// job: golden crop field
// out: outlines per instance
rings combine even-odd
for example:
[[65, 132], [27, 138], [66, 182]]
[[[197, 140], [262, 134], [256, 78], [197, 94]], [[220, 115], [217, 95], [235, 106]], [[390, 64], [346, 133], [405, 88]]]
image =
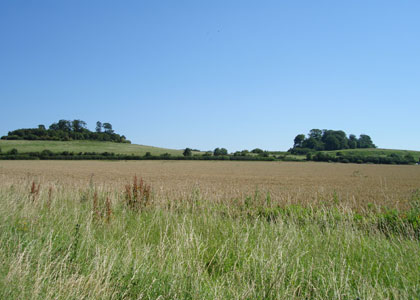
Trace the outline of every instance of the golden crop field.
[[[404, 166], [274, 162], [164, 161], [0, 161], [0, 299], [373, 299], [418, 299], [420, 295], [420, 268], [416, 267], [420, 259], [420, 166]], [[144, 180], [133, 182], [135, 176]]]
[[211, 201], [226, 201], [234, 199], [240, 200], [258, 193], [263, 196], [269, 193], [272, 201], [281, 204], [313, 204], [330, 200], [334, 197], [341, 203], [352, 208], [363, 208], [369, 203], [391, 207], [404, 208], [415, 191], [420, 188], [420, 166], [334, 164], [322, 163], [268, 162], [229, 162], [207, 161], [118, 161], [114, 162], [94, 161], [2, 161], [0, 165], [0, 180], [2, 187], [19, 183], [29, 185], [34, 181], [41, 184], [41, 189], [45, 189], [54, 184], [59, 184], [72, 189], [84, 188], [93, 183], [107, 190], [123, 190], [125, 184], [129, 183], [135, 175], [142, 178], [151, 185], [157, 199], [181, 200], [188, 197], [195, 191], [199, 191], [203, 199]]

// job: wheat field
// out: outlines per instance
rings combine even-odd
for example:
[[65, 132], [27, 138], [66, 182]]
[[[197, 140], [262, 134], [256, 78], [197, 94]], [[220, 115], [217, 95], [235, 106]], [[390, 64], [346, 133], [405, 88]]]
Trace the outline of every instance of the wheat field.
[[355, 209], [362, 208], [369, 203], [405, 208], [414, 191], [420, 188], [420, 166], [369, 165], [317, 163], [271, 162], [229, 162], [207, 161], [139, 161], [135, 162], [71, 161], [5, 161], [0, 163], [0, 176], [3, 187], [18, 183], [29, 184], [35, 181], [46, 188], [50, 185], [61, 184], [72, 189], [82, 189], [93, 183], [109, 190], [122, 190], [124, 186], [135, 175], [143, 178], [152, 185], [158, 198], [166, 198], [175, 200], [187, 198], [194, 190], [199, 190], [205, 199], [211, 201], [223, 201], [251, 196], [257, 191], [263, 194], [269, 193], [273, 201], [284, 204], [296, 203], [305, 204], [314, 204], [320, 201], [328, 201], [335, 193], [340, 202]]
[[420, 221], [420, 167], [315, 163], [259, 162], [150, 161], [130, 162], [74, 161], [0, 161], [0, 299], [418, 299], [420, 295], [420, 237], [418, 225]]

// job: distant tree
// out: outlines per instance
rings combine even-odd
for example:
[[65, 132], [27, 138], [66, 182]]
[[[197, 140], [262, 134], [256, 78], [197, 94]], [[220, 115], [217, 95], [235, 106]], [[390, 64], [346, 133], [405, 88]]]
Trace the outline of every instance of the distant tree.
[[373, 143], [370, 137], [371, 136], [369, 136], [365, 134], [361, 134], [358, 140], [358, 148], [376, 148], [376, 147]]
[[318, 140], [320, 141], [322, 137], [323, 132], [321, 131], [323, 130], [317, 129], [313, 129], [311, 130], [310, 130], [309, 134], [309, 138], [314, 138], [312, 139]]
[[350, 149], [354, 149], [357, 148], [357, 139], [355, 135], [354, 134], [350, 134], [349, 136], [348, 145]]
[[305, 148], [317, 150], [324, 150], [324, 145], [320, 139], [319, 140], [313, 137], [309, 137], [309, 138], [304, 140], [302, 143], [302, 148]]
[[262, 157], [269, 157], [269, 152], [268, 151], [264, 151], [258, 154], [258, 155]]
[[192, 150], [190, 148], [186, 148], [183, 153], [183, 154], [185, 157], [189, 157], [192, 156]]
[[[348, 147], [348, 140], [346, 135], [344, 131], [338, 130], [340, 131], [330, 130], [323, 130], [323, 135], [321, 140], [325, 143], [325, 149], [332, 150], [343, 149], [347, 149]], [[338, 148], [333, 149], [329, 149], [331, 146], [331, 141], [332, 141], [331, 137], [333, 137], [337, 140], [338, 144]], [[330, 141], [329, 146], [327, 146], [327, 140], [329, 140]]]
[[251, 151], [253, 153], [259, 154], [265, 152], [263, 150], [259, 148], [256, 148]]
[[151, 152], [146, 152], [144, 156], [147, 157], [151, 157], [151, 155], [152, 157]]
[[302, 144], [305, 139], [305, 135], [304, 134], [300, 134], [296, 136], [294, 140], [294, 148], [298, 147], [302, 147]]
[[168, 153], [164, 153], [159, 156], [164, 159], [169, 159], [171, 156], [172, 155]]
[[57, 123], [53, 123], [49, 126], [49, 130], [59, 130], [58, 125]]
[[97, 121], [96, 124], [96, 131], [97, 133], [101, 133], [102, 131], [102, 123], [99, 121]]
[[228, 153], [227, 149], [223, 148], [217, 148], [213, 151], [213, 155], [216, 156], [218, 156], [227, 155]]
[[38, 124], [38, 129], [40, 130], [45, 131], [46, 129], [45, 125], [40, 124], [39, 126]]
[[46, 149], [41, 152], [41, 156], [52, 156], [54, 153], [50, 150]]
[[336, 136], [332, 135], [331, 135], [327, 137], [325, 141], [325, 149], [328, 150], [336, 150], [340, 149], [340, 143]]
[[410, 164], [413, 163], [415, 163], [416, 162], [414, 157], [409, 153], [407, 153], [404, 157], [405, 161]]
[[121, 135], [120, 141], [124, 143], [131, 143], [129, 140], [128, 141], [124, 135]]
[[[237, 151], [232, 155], [237, 156], [249, 156], [250, 152], [247, 150], [243, 150], [241, 151]], [[262, 153], [264, 153], [263, 151]]]
[[14, 148], [10, 150], [9, 153], [9, 154], [14, 155], [18, 154], [18, 150], [15, 148]]
[[103, 123], [104, 132], [110, 134], [114, 133], [114, 129], [113, 131], [112, 126], [110, 123]]
[[339, 131], [334, 131], [334, 133], [338, 140], [340, 145], [340, 149], [347, 149], [349, 148], [348, 144], [348, 140], [347, 136], [345, 132], [341, 130], [337, 130]]
[[86, 125], [87, 125], [85, 121], [80, 120], [76, 119], [78, 120], [73, 120], [72, 123], [72, 130], [75, 132], [82, 132], [84, 128], [85, 129], [86, 129]]
[[58, 128], [58, 130], [67, 131], [71, 131], [71, 122], [67, 120], [59, 120], [57, 124]]

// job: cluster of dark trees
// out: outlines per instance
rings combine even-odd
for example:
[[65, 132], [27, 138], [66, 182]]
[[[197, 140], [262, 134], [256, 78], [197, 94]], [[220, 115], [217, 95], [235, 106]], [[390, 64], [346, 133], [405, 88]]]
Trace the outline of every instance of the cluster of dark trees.
[[[210, 151], [205, 153], [204, 155], [207, 156], [212, 156], [210, 155], [217, 156], [227, 156], [228, 154], [228, 150], [224, 148], [215, 148], [213, 152]], [[186, 157], [190, 157], [194, 154], [191, 152], [196, 151], [200, 151], [196, 149], [186, 148], [183, 153], [183, 156]]]
[[332, 150], [350, 149], [363, 148], [376, 148], [369, 136], [365, 134], [361, 134], [358, 139], [354, 134], [350, 134], [347, 138], [346, 132], [339, 130], [329, 130], [311, 129], [307, 137], [303, 134], [300, 134], [295, 137], [294, 142], [293, 148], [288, 150], [294, 154], [304, 154], [315, 151]]
[[322, 152], [318, 152], [314, 154], [310, 153], [307, 154], [307, 160], [318, 161], [330, 162], [353, 163], [362, 163], [385, 164], [412, 164], [417, 163], [415, 159], [411, 154], [407, 154], [403, 156], [395, 153], [385, 156], [375, 155], [377, 156], [369, 155], [356, 155], [348, 154], [337, 152], [336, 155], [331, 155], [327, 153]]
[[215, 148], [213, 152], [213, 155], [216, 156], [223, 156], [228, 155], [228, 153], [227, 149], [223, 148]]
[[[258, 156], [265, 157], [269, 157], [270, 153], [259, 148], [256, 148], [250, 151], [248, 150], [237, 151], [232, 154], [229, 154], [227, 149], [225, 148], [215, 148], [214, 151], [209, 151], [204, 154], [204, 155], [209, 156], [213, 155], [214, 156], [225, 156], [232, 155], [238, 157], [249, 157], [247, 156], [254, 157], [256, 153]], [[183, 155], [188, 157], [193, 155], [192, 151], [199, 151], [199, 150], [188, 148], [186, 148], [183, 153]]]
[[262, 150], [263, 149], [257, 148], [250, 151], [247, 150], [237, 151], [232, 154], [235, 156], [253, 156], [257, 155], [263, 157], [268, 157], [270, 156], [270, 152]]
[[48, 140], [59, 141], [82, 140], [107, 141], [123, 143], [130, 143], [124, 135], [120, 135], [115, 133], [110, 123], [101, 123], [99, 120], [96, 124], [96, 130], [93, 132], [88, 129], [86, 122], [79, 120], [59, 120], [58, 122], [50, 125], [48, 129], [43, 125], [38, 125], [38, 128], [20, 129], [9, 132], [7, 136], [2, 136], [1, 139], [6, 140]]

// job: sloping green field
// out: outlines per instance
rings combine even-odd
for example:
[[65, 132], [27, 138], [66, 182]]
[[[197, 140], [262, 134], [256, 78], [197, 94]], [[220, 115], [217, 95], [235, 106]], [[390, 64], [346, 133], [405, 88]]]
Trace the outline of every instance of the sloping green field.
[[28, 152], [40, 152], [47, 149], [53, 152], [58, 152], [67, 151], [76, 153], [83, 152], [96, 152], [100, 153], [105, 152], [110, 152], [118, 154], [126, 154], [143, 155], [147, 152], [149, 152], [153, 155], [158, 155], [166, 153], [173, 155], [182, 155], [183, 150], [176, 150], [142, 145], [121, 143], [94, 141], [40, 141], [18, 140], [0, 140], [0, 147], [3, 153], [15, 148], [21, 153]]

